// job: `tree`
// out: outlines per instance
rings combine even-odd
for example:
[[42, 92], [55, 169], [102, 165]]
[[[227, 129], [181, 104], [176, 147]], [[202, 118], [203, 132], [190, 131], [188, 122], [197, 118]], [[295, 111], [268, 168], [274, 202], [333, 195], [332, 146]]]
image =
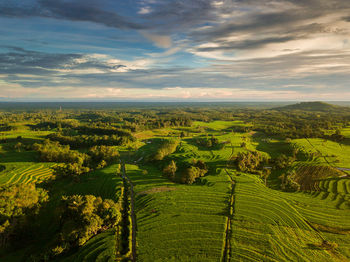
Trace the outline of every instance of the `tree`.
[[192, 184], [198, 176], [198, 170], [199, 168], [192, 166], [190, 167], [185, 169], [185, 170], [182, 175], [181, 180], [182, 183], [187, 184]]
[[17, 236], [18, 238], [23, 239], [23, 236], [33, 224], [35, 217], [39, 212], [40, 208], [49, 198], [47, 191], [36, 187], [34, 183], [32, 184], [22, 184], [2, 187], [0, 190], [0, 246], [5, 244], [13, 238]]
[[54, 249], [60, 251], [74, 247], [81, 246], [93, 236], [100, 232], [117, 225], [121, 218], [120, 211], [120, 205], [109, 199], [102, 200], [102, 198], [91, 195], [87, 195], [83, 196], [79, 195], [74, 195], [72, 196], [63, 196], [61, 202], [59, 209], [60, 217], [60, 232], [57, 239], [57, 243]]
[[271, 169], [269, 169], [265, 168], [262, 173], [262, 177], [264, 180], [265, 186], [267, 186], [267, 180], [271, 174]]
[[23, 144], [20, 142], [19, 142], [15, 144], [14, 149], [18, 152], [20, 152], [22, 147], [23, 147]]
[[58, 165], [54, 167], [53, 168], [54, 172], [52, 173], [57, 176], [68, 177], [76, 177], [82, 174], [86, 173], [90, 171], [90, 168], [82, 165], [78, 163], [70, 163], [66, 164]]
[[168, 166], [166, 166], [163, 170], [163, 174], [165, 175], [172, 180], [174, 180], [177, 169], [176, 163], [172, 160], [171, 161]]
[[102, 168], [109, 164], [115, 163], [119, 158], [119, 152], [115, 147], [111, 146], [95, 146], [89, 149], [88, 155], [90, 156], [90, 165], [91, 167]]

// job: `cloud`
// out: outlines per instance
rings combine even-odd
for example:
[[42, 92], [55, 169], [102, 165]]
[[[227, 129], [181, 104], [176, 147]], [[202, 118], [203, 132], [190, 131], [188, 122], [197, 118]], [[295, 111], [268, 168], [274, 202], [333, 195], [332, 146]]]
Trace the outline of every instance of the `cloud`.
[[138, 14], [139, 14], [143, 15], [148, 14], [152, 12], [152, 9], [151, 8], [146, 6], [147, 7], [141, 7], [139, 11], [138, 10]]
[[156, 46], [163, 48], [170, 48], [172, 45], [172, 41], [170, 36], [162, 35], [153, 34], [145, 32], [143, 32], [142, 35], [149, 40], [155, 43]]
[[97, 23], [112, 27], [124, 29], [145, 29], [143, 25], [133, 22], [115, 12], [101, 9], [98, 4], [99, 1], [69, 1], [57, 0], [53, 1], [45, 0], [38, 0], [30, 5], [25, 5], [18, 1], [10, 2], [0, 3], [0, 15], [11, 17], [29, 17], [34, 16], [68, 20], [73, 21], [84, 21]]
[[[61, 95], [64, 91], [71, 90], [74, 96], [102, 97], [106, 95], [124, 97], [164, 98], [177, 96], [188, 99], [204, 99], [208, 96], [212, 99], [242, 99], [246, 97], [300, 97], [304, 95], [313, 98], [318, 94], [322, 97], [333, 92], [336, 99], [343, 92], [345, 100], [348, 93], [350, 68], [350, 31], [349, 22], [350, 2], [338, 0], [224, 0], [143, 0], [122, 14], [123, 8], [131, 2], [84, 0], [64, 0], [50, 1], [38, 0], [0, 2], [0, 16], [5, 17], [31, 17], [52, 18], [69, 21], [65, 24], [66, 28], [74, 21], [86, 21], [124, 30], [122, 37], [118, 30], [92, 30], [88, 26], [72, 41], [66, 40], [67, 49], [58, 49], [59, 44], [47, 43], [45, 47], [46, 52], [32, 51], [16, 47], [6, 47], [6, 51], [0, 53], [1, 83], [29, 90], [37, 90], [36, 94], [53, 94]], [[92, 33], [100, 38], [92, 44], [98, 47], [86, 47], [91, 38]], [[142, 36], [165, 51], [151, 46], [143, 40]], [[86, 33], [84, 45], [75, 44], [81, 40]], [[14, 37], [17, 45], [21, 40], [20, 36]], [[30, 43], [37, 51], [39, 44]], [[63, 21], [49, 20], [54, 24]], [[74, 34], [65, 34], [66, 39]], [[69, 47], [73, 50], [83, 50], [69, 52]], [[40, 39], [47, 37], [44, 33]]]

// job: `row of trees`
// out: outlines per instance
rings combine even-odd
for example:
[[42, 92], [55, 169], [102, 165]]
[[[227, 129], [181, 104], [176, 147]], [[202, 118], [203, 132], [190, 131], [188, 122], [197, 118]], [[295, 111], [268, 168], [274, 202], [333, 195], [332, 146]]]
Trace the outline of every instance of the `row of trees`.
[[218, 138], [216, 138], [213, 136], [209, 137], [203, 138], [196, 138], [196, 141], [197, 145], [208, 148], [214, 148], [219, 146], [219, 145], [223, 146], [224, 144], [219, 142]]
[[[208, 168], [204, 161], [200, 160], [194, 160], [192, 164], [190, 165], [186, 165], [182, 166], [181, 170], [179, 170], [180, 175], [179, 182], [186, 184], [190, 184], [194, 183], [196, 179], [202, 177], [208, 172]], [[163, 168], [163, 174], [171, 180], [176, 182], [176, 173], [178, 170], [178, 168], [175, 161], [171, 160], [169, 164]]]
[[53, 142], [49, 140], [45, 140], [43, 144], [34, 144], [32, 148], [40, 153], [41, 161], [49, 162], [53, 162], [64, 163], [58, 165], [53, 168], [55, 176], [77, 176], [95, 169], [99, 169], [113, 163], [116, 163], [119, 158], [119, 154], [118, 150], [114, 147], [108, 146], [97, 146], [91, 147], [87, 153], [82, 153], [74, 150], [70, 150], [70, 148], [68, 145], [62, 146], [57, 142]]
[[97, 145], [101, 145], [114, 146], [125, 145], [129, 143], [130, 141], [129, 137], [125, 136], [109, 135], [97, 136], [99, 135], [83, 135], [69, 136], [65, 136], [59, 133], [48, 134], [47, 138], [53, 141], [56, 141], [63, 145], [68, 145], [72, 148], [76, 148], [74, 149], [85, 147], [91, 147]]
[[42, 144], [37, 143], [33, 144], [33, 150], [39, 152], [40, 156], [40, 160], [44, 162], [51, 162], [76, 163], [80, 165], [87, 161], [87, 155], [79, 152], [78, 151], [70, 150], [70, 146], [68, 145], [61, 145], [57, 142], [53, 142], [49, 140], [45, 140]]
[[281, 112], [268, 110], [264, 111], [252, 113], [246, 112], [245, 115], [247, 120], [253, 122], [253, 126], [254, 130], [259, 131], [271, 136], [276, 136], [284, 138], [317, 138], [326, 137], [323, 131], [334, 129], [340, 125], [345, 126], [350, 120], [349, 114], [341, 112], [337, 113], [305, 112], [307, 111]]

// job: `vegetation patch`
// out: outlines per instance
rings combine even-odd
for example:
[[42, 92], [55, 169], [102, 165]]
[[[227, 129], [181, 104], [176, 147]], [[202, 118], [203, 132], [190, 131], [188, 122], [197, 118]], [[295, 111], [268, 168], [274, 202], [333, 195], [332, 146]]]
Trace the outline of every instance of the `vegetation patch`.
[[157, 187], [147, 190], [140, 192], [139, 191], [137, 195], [144, 195], [153, 194], [161, 192], [171, 191], [176, 190], [176, 187], [160, 186], [162, 187]]

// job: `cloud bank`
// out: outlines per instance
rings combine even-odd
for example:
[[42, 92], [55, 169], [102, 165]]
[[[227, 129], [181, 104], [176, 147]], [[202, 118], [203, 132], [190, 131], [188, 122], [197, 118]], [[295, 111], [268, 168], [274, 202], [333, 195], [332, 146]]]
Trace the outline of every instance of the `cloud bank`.
[[[0, 1], [0, 18], [4, 25], [8, 24], [17, 28], [0, 41], [0, 96], [14, 98], [23, 94], [39, 97], [57, 96], [76, 97], [131, 99], [136, 97], [147, 99], [223, 99], [254, 99], [265, 100], [312, 99], [345, 100], [350, 99], [350, 2], [338, 0], [245, 0], [149, 0], [131, 1], [63, 0], [52, 1], [32, 0], [28, 1]], [[45, 41], [29, 44], [22, 40], [23, 31], [29, 28], [22, 25], [23, 21], [30, 25], [30, 30]], [[49, 38], [61, 36], [64, 41], [64, 49]], [[74, 35], [77, 30], [82, 37], [69, 39], [66, 34]], [[38, 24], [47, 21], [47, 31], [43, 31]], [[70, 32], [70, 26], [76, 31]], [[90, 38], [92, 43], [86, 44]]]

